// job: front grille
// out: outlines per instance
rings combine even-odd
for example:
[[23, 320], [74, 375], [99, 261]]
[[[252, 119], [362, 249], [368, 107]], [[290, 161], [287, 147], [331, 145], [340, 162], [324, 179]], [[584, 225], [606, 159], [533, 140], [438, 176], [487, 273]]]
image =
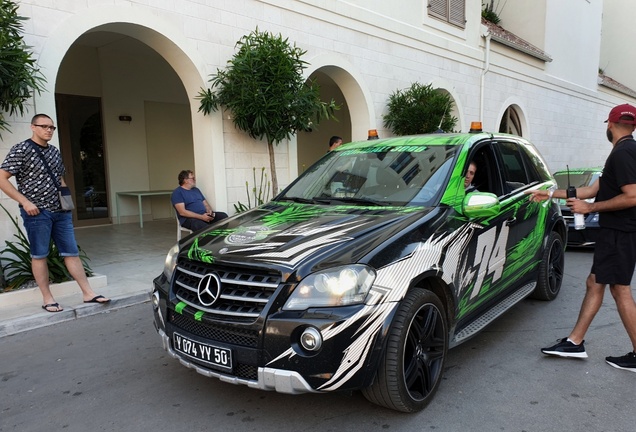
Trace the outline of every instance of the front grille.
[[207, 323], [203, 323], [195, 320], [188, 316], [180, 314], [170, 310], [168, 321], [180, 329], [197, 336], [210, 340], [217, 341], [240, 346], [251, 347], [257, 347], [258, 343], [258, 332], [253, 330], [249, 330], [233, 328]]
[[[281, 279], [280, 274], [272, 272], [225, 267], [193, 261], [181, 258], [178, 263], [175, 272], [173, 287], [176, 296], [180, 301], [208, 314], [216, 315], [224, 319], [245, 322], [253, 322], [261, 313], [278, 287]], [[198, 287], [199, 283], [204, 276], [213, 272], [221, 279], [220, 296], [209, 306], [205, 306], [199, 301]]]
[[233, 375], [238, 377], [253, 380], [257, 380], [258, 378], [257, 367], [240, 363], [235, 366], [233, 371]]

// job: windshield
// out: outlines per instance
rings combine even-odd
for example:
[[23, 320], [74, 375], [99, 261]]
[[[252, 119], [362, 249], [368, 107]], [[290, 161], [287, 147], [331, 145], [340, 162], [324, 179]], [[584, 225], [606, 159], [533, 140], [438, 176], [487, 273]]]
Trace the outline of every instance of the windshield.
[[287, 188], [277, 200], [290, 200], [302, 202], [330, 203], [347, 203], [365, 205], [394, 206], [429, 206], [437, 204], [452, 168], [454, 157], [460, 146], [425, 146], [387, 146], [371, 147], [331, 152], [314, 165]]

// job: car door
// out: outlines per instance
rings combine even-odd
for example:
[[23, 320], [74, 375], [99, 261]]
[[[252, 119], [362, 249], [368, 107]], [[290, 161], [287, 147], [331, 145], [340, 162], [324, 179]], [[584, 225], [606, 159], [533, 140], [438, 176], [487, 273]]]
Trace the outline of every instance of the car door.
[[479, 192], [495, 193], [502, 207], [497, 215], [472, 221], [476, 224], [469, 245], [466, 250], [466, 284], [462, 288], [457, 314], [459, 321], [469, 321], [483, 310], [525, 284], [533, 275], [531, 270], [536, 266], [545, 227], [545, 220], [541, 218], [541, 206], [531, 202], [525, 191], [540, 182], [543, 177], [536, 167], [537, 156], [520, 141], [499, 138], [481, 145], [473, 151], [468, 160], [476, 162], [477, 168], [474, 183]]
[[531, 276], [531, 271], [537, 264], [536, 260], [539, 255], [545, 229], [547, 209], [539, 204], [531, 202], [526, 191], [541, 182], [547, 177], [540, 172], [541, 160], [533, 149], [524, 142], [512, 140], [499, 140], [493, 144], [499, 161], [502, 183], [502, 194], [499, 198], [508, 228], [507, 261], [501, 278], [506, 290], [518, 288]]
[[[510, 259], [508, 255], [511, 248], [510, 231], [515, 226], [509, 222], [514, 218], [514, 211], [512, 206], [502, 206], [502, 210], [497, 214], [492, 216], [472, 219], [470, 227], [472, 231], [470, 239], [465, 250], [463, 258], [465, 265], [460, 266], [462, 284], [460, 288], [456, 313], [459, 326], [481, 314], [483, 309], [487, 307], [498, 298], [505, 286], [502, 282], [505, 267]], [[497, 150], [493, 142], [482, 143], [472, 151], [466, 163], [474, 162], [477, 168], [473, 182], [478, 192], [492, 193], [500, 199], [505, 198], [501, 165], [501, 159], [497, 154]]]

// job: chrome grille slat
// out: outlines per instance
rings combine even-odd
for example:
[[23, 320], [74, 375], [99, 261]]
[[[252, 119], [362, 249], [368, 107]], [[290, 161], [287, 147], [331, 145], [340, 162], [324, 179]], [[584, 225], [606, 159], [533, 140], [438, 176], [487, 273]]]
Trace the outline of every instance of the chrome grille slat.
[[[176, 267], [173, 288], [177, 299], [194, 308], [207, 314], [218, 315], [226, 318], [231, 317], [239, 321], [254, 320], [259, 316], [280, 284], [281, 278], [280, 274], [264, 271], [221, 266], [193, 261], [181, 257]], [[213, 272], [217, 274], [221, 282], [221, 291], [217, 300], [211, 306], [205, 306], [199, 302], [198, 289], [199, 282], [205, 275]]]
[[197, 309], [202, 311], [219, 315], [235, 316], [255, 318], [260, 314], [257, 313], [239, 313], [231, 312], [215, 309], [210, 309], [198, 304], [193, 303], [188, 300], [181, 297], [181, 296], [177, 295], [177, 298], [187, 304]]

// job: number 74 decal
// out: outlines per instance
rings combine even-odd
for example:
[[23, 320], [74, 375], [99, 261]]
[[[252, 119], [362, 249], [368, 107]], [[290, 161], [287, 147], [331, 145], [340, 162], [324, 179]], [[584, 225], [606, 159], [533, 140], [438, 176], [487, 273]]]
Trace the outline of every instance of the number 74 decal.
[[473, 266], [478, 267], [477, 274], [477, 278], [471, 294], [470, 299], [476, 297], [481, 289], [483, 281], [486, 275], [493, 273], [492, 280], [493, 283], [501, 277], [506, 259], [506, 249], [509, 232], [509, 226], [504, 223], [498, 235], [496, 226], [483, 233], [478, 237]]

